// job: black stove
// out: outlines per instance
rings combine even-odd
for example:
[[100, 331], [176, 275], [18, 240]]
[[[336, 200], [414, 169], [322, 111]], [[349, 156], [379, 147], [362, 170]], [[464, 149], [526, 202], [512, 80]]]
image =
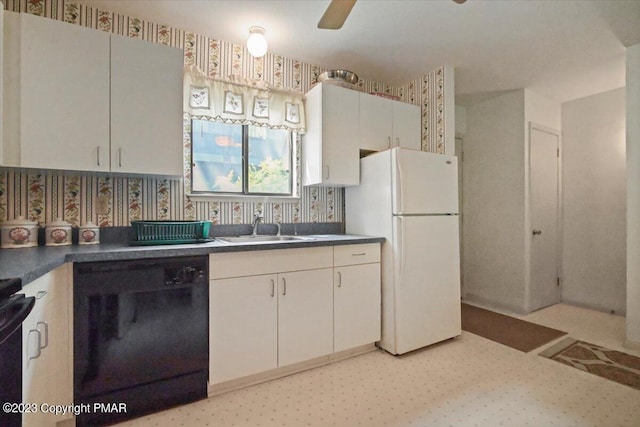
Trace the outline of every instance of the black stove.
[[15, 293], [20, 291], [22, 287], [21, 284], [21, 279], [15, 278], [8, 279], [0, 279], [0, 303], [8, 298]]
[[[0, 279], [0, 373], [0, 403], [21, 403], [22, 397], [22, 323], [30, 313], [35, 303], [35, 297], [27, 297], [18, 293], [22, 288], [20, 279]], [[10, 427], [21, 426], [22, 418], [20, 413], [8, 413], [3, 410], [0, 414], [0, 425]]]

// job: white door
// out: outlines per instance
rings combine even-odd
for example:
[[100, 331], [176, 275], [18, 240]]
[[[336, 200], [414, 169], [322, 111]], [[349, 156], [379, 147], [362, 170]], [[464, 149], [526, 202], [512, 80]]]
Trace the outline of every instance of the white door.
[[396, 148], [391, 150], [392, 156], [391, 162], [394, 167], [392, 174], [392, 184], [394, 189], [393, 214], [442, 214], [458, 212], [458, 183], [457, 160], [455, 156], [449, 156], [419, 151]]
[[561, 296], [559, 284], [559, 173], [559, 132], [531, 125], [530, 132], [530, 191], [529, 206], [531, 222], [531, 228], [529, 236], [531, 248], [530, 298], [529, 310], [533, 311], [560, 302]]
[[442, 215], [440, 216], [422, 216], [394, 217], [394, 230], [397, 237], [394, 272], [395, 294], [396, 344], [396, 352], [400, 354], [459, 335], [461, 331], [459, 265], [458, 220], [456, 216]]

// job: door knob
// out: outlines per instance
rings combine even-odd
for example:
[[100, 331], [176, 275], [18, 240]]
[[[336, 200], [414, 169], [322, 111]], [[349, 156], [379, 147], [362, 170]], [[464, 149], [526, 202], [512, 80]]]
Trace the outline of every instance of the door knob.
[[542, 231], [540, 230], [534, 230], [532, 231], [533, 235], [541, 235], [542, 233]]

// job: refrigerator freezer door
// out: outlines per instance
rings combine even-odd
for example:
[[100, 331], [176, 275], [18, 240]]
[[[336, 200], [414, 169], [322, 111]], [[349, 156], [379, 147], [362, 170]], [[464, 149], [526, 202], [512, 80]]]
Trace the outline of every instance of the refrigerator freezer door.
[[401, 354], [457, 336], [461, 334], [460, 281], [460, 270], [458, 230], [458, 216], [397, 216], [393, 218], [396, 238], [394, 243], [396, 255], [394, 265], [395, 318], [395, 351], [389, 349], [392, 353]]
[[449, 156], [399, 148], [391, 149], [392, 176], [394, 192], [393, 197], [393, 214], [403, 215], [412, 214], [435, 214], [458, 213], [458, 183], [457, 160], [456, 156]]

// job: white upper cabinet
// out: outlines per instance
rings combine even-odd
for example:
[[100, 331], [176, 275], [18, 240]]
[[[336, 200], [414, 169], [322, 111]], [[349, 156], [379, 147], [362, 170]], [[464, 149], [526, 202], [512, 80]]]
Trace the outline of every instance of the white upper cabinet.
[[3, 129], [1, 165], [30, 168], [182, 176], [182, 75], [183, 59], [181, 50], [135, 39], [131, 39], [84, 27], [28, 14], [4, 12]]
[[302, 185], [339, 186], [351, 186], [359, 184], [359, 166], [360, 150], [369, 151], [380, 151], [399, 146], [405, 148], [421, 150], [421, 107], [330, 84], [320, 83], [313, 87], [306, 95], [307, 132], [303, 137], [302, 160]]
[[306, 95], [305, 112], [307, 119], [307, 132], [303, 137], [302, 158], [303, 168], [302, 185], [350, 186], [359, 184], [359, 92], [333, 85], [321, 83], [312, 88]]
[[365, 93], [360, 93], [360, 114], [359, 118], [360, 128], [360, 134], [359, 145], [361, 149], [375, 151], [381, 151], [391, 148], [392, 141], [393, 109], [391, 101], [387, 99]]
[[391, 101], [393, 109], [392, 142], [392, 147], [399, 147], [416, 150], [421, 150], [421, 107], [397, 101]]
[[182, 92], [183, 52], [178, 49], [158, 44], [116, 35], [111, 36], [111, 170], [115, 172], [137, 173], [157, 175], [182, 175], [183, 170], [182, 141]]
[[5, 12], [6, 31], [5, 74], [3, 161], [3, 166], [90, 171], [109, 171], [109, 34], [24, 13], [20, 14]]
[[413, 105], [365, 93], [360, 93], [360, 149], [372, 151], [380, 151], [399, 146], [405, 148], [420, 150], [421, 125], [420, 120], [420, 107]]

